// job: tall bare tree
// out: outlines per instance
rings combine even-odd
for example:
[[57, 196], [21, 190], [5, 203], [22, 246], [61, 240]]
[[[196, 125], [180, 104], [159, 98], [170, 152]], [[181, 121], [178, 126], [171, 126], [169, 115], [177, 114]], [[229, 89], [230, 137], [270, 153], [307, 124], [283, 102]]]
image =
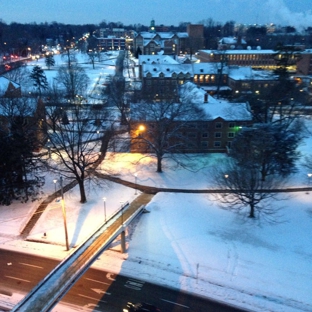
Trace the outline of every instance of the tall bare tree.
[[248, 206], [248, 217], [253, 218], [260, 217], [261, 215], [268, 216], [272, 216], [277, 211], [269, 204], [268, 200], [276, 197], [276, 190], [283, 185], [282, 180], [278, 175], [271, 175], [264, 180], [262, 178], [258, 167], [250, 164], [247, 165], [241, 164], [232, 159], [228, 159], [224, 165], [219, 164], [214, 173], [214, 180], [218, 188], [225, 192], [219, 194], [222, 202], [230, 206], [230, 209], [234, 209], [238, 211], [245, 211]]
[[193, 103], [185, 96], [181, 103], [167, 102], [140, 103], [131, 105], [131, 129], [132, 145], [136, 150], [136, 146], [141, 151], [154, 154], [157, 160], [157, 172], [162, 172], [162, 161], [164, 157], [175, 158], [174, 153], [184, 153], [188, 148], [188, 144], [194, 145], [194, 140], [183, 133], [193, 125], [207, 116], [199, 106]]
[[[51, 145], [52, 158], [47, 160], [50, 168], [60, 173], [69, 180], [78, 182], [80, 193], [80, 202], [85, 203], [87, 199], [84, 182], [87, 177], [92, 179], [96, 167], [104, 158], [110, 142], [114, 134], [114, 128], [108, 111], [102, 111], [99, 119], [99, 111], [95, 112], [91, 107], [84, 107], [81, 105], [73, 105], [67, 108], [67, 114], [68, 122], [65, 123], [59, 120], [54, 125], [47, 123], [48, 130], [47, 133], [49, 141]], [[102, 123], [95, 122], [98, 118]]]
[[66, 94], [67, 98], [69, 98], [73, 104], [76, 102], [76, 96], [84, 96], [88, 86], [89, 78], [85, 71], [83, 67], [79, 66], [77, 63], [73, 63], [69, 66], [65, 65], [60, 67], [58, 71], [56, 79], [60, 85], [64, 87]]

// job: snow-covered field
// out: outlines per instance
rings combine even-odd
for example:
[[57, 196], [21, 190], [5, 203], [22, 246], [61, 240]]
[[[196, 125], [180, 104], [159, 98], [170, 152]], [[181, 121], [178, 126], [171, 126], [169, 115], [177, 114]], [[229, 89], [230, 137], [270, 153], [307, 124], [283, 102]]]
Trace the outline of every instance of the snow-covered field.
[[[203, 296], [207, 296], [255, 311], [282, 311], [286, 312], [305, 311], [312, 311], [312, 191], [279, 195], [282, 201], [276, 200], [270, 204], [279, 210], [276, 223], [269, 223], [263, 220], [251, 220], [220, 204], [214, 196], [205, 194], [158, 193], [146, 207], [151, 213], [144, 214], [128, 229], [126, 254], [118, 253], [118, 241], [95, 262], [94, 266], [115, 272], [189, 291]], [[213, 188], [214, 184], [209, 174], [209, 168], [226, 155], [194, 155], [192, 159], [194, 171], [187, 171], [168, 160], [164, 161], [164, 173], [156, 173], [155, 159], [147, 157], [141, 159], [141, 154], [108, 155], [101, 168], [112, 170], [124, 179], [138, 184], [163, 187], [196, 189]], [[0, 248], [21, 250], [61, 258], [66, 257], [64, 233], [60, 202], [50, 204], [28, 239], [42, 240], [50, 244], [45, 244], [23, 241], [18, 238], [19, 233], [38, 203], [16, 204], [0, 209]], [[104, 208], [103, 197], [106, 197], [107, 217], [117, 210], [121, 202], [131, 201], [139, 194], [135, 190], [111, 182], [105, 187], [100, 189], [92, 187], [88, 188], [88, 202], [82, 206], [79, 202], [79, 193], [77, 187], [65, 194], [69, 239], [71, 246], [79, 244], [93, 229], [98, 227], [104, 218]], [[291, 177], [287, 184], [291, 186], [300, 186], [304, 187], [308, 186], [307, 171], [299, 165], [298, 172]], [[44, 190], [46, 196], [54, 192], [53, 178], [59, 179], [59, 177], [47, 172]], [[304, 155], [311, 154], [312, 138], [307, 137], [300, 148]], [[0, 295], [0, 301], [17, 299]], [[308, 120], [307, 124], [312, 130], [312, 123]]]

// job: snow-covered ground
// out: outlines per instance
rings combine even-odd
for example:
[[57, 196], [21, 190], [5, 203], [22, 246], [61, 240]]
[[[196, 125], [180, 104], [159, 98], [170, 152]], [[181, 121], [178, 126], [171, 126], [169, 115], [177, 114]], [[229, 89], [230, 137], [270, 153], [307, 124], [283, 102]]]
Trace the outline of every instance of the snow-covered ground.
[[[95, 267], [177, 288], [223, 301], [255, 311], [283, 311], [287, 312], [312, 311], [312, 191], [279, 195], [282, 200], [271, 201], [272, 207], [279, 209], [276, 223], [269, 223], [263, 220], [252, 220], [236, 213], [227, 207], [221, 205], [213, 195], [203, 194], [157, 193], [146, 207], [150, 212], [142, 215], [128, 230], [126, 255], [119, 253], [119, 240], [113, 244], [112, 249], [105, 251], [95, 263]], [[226, 156], [222, 155], [195, 155], [191, 158], [193, 171], [188, 171], [169, 160], [164, 161], [163, 173], [156, 173], [155, 159], [136, 154], [109, 154], [102, 165], [102, 169], [113, 171], [122, 179], [144, 185], [164, 187], [198, 189], [213, 188], [214, 184], [208, 169]], [[60, 203], [56, 201], [50, 204], [28, 238], [47, 242], [39, 243], [19, 240], [18, 235], [39, 202], [18, 204], [0, 208], [0, 248], [20, 250], [61, 259], [66, 256], [64, 232]], [[79, 202], [79, 193], [77, 187], [65, 194], [69, 239], [71, 247], [78, 244], [104, 221], [104, 196], [107, 217], [118, 209], [122, 202], [133, 200], [139, 194], [135, 190], [109, 181], [105, 187], [97, 188], [90, 186], [87, 196], [89, 201], [82, 206]], [[288, 185], [306, 187], [309, 183], [306, 170], [298, 166], [299, 171], [288, 180]], [[47, 172], [44, 190], [46, 196], [54, 192], [54, 179], [59, 177]], [[308, 136], [300, 147], [303, 155], [311, 154], [312, 139]], [[0, 302], [4, 300], [13, 301], [18, 298], [0, 295]], [[307, 123], [312, 130], [312, 122], [308, 120]]]

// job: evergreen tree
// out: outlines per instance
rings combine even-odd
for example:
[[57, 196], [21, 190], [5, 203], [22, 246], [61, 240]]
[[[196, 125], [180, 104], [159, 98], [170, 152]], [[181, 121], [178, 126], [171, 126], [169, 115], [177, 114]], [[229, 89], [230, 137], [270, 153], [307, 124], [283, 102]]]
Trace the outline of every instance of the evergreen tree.
[[47, 56], [46, 54], [45, 63], [49, 70], [51, 70], [49, 69], [55, 65], [55, 61], [53, 55], [54, 54], [48, 54]]
[[30, 199], [32, 200], [37, 199], [40, 193], [40, 189], [43, 184], [43, 178], [38, 174], [40, 166], [32, 152], [37, 149], [38, 142], [36, 136], [36, 121], [29, 116], [35, 112], [31, 111], [33, 106], [28, 100], [14, 99], [2, 99], [0, 103], [1, 109], [3, 113], [3, 122], [0, 128], [0, 205], [8, 205], [14, 200], [18, 200], [22, 202], [26, 202]]
[[42, 90], [48, 88], [48, 84], [47, 79], [44, 72], [40, 66], [35, 66], [32, 71], [30, 75], [30, 78], [33, 80], [34, 84], [34, 85], [37, 89], [39, 93], [40, 96], [42, 91]]

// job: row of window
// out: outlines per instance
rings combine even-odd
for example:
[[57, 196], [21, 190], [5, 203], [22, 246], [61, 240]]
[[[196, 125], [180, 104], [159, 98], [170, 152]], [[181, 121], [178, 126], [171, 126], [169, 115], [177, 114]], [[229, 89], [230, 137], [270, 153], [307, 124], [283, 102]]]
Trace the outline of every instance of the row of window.
[[[197, 137], [197, 133], [193, 132], [189, 133], [188, 132], [188, 137], [191, 138], [195, 138]], [[215, 132], [214, 134], [214, 138], [222, 138], [222, 132]], [[235, 134], [234, 132], [228, 132], [227, 135], [228, 138], [234, 138]], [[201, 137], [204, 138], [208, 138], [209, 136], [208, 132], [204, 132], [206, 133], [202, 133]]]

